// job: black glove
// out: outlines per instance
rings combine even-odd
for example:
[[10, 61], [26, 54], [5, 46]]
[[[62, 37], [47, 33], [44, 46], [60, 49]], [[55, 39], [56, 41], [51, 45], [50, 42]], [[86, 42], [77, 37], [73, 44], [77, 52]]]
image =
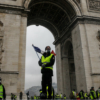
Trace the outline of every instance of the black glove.
[[45, 67], [45, 64], [42, 64], [42, 67]]

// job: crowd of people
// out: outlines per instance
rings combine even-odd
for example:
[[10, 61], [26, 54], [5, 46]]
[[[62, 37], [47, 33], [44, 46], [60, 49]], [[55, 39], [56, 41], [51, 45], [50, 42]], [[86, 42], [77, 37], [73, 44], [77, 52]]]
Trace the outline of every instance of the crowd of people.
[[82, 90], [78, 93], [74, 92], [76, 91], [74, 89], [70, 94], [69, 98], [75, 100], [76, 99], [77, 100], [81, 100], [86, 99], [84, 100], [88, 99], [87, 100], [89, 99], [92, 100], [96, 99], [94, 100], [99, 100], [100, 98], [100, 86], [95, 92], [94, 87], [91, 87], [89, 94], [88, 92], [84, 92], [84, 90]]
[[[78, 93], [76, 93], [76, 92], [73, 88], [73, 92], [72, 90], [69, 96], [70, 97], [66, 97], [66, 95], [61, 93], [61, 94], [56, 93], [56, 94], [55, 96], [53, 92], [52, 99], [65, 99], [78, 100], [84, 100], [82, 99], [87, 100], [99, 100], [100, 98], [100, 86], [95, 92], [94, 87], [91, 87], [90, 92], [89, 93], [85, 92], [82, 90]], [[40, 99], [40, 96], [38, 96], [34, 95], [34, 96], [29, 99], [32, 100], [36, 100]], [[41, 92], [40, 93], [41, 95]], [[54, 96], [53, 97], [53, 95], [54, 95]]]

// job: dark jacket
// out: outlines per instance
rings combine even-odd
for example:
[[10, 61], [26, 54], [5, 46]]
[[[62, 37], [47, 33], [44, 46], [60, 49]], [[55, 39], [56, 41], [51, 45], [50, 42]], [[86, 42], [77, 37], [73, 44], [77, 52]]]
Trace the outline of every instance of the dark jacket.
[[55, 96], [55, 92], [53, 87], [52, 86], [53, 91], [52, 89], [53, 93], [53, 100]]
[[3, 89], [3, 99], [6, 99], [6, 95], [4, 86], [3, 85], [2, 83]]
[[[81, 97], [82, 96], [84, 100], [85, 97], [84, 96], [84, 91], [80, 91], [79, 94], [80, 99]], [[81, 94], [82, 92], [82, 95]]]
[[[94, 92], [96, 92], [94, 90], [91, 90], [90, 92], [94, 99], [96, 99], [96, 97], [94, 96]], [[93, 91], [94, 91], [94, 92]]]
[[[41, 71], [42, 74], [46, 74], [47, 73], [52, 75], [53, 77], [53, 71], [50, 69], [43, 68]], [[55, 56], [53, 55], [50, 61], [50, 63], [48, 63], [44, 66], [46, 67], [50, 67], [54, 65], [55, 60]], [[50, 53], [46, 54], [45, 52], [43, 55], [45, 57], [51, 56], [50, 55]], [[39, 62], [38, 61], [40, 67], [41, 66], [42, 66], [43, 63], [41, 62], [41, 58]]]
[[19, 95], [20, 99], [22, 99], [23, 94], [24, 93], [20, 92], [20, 97]]

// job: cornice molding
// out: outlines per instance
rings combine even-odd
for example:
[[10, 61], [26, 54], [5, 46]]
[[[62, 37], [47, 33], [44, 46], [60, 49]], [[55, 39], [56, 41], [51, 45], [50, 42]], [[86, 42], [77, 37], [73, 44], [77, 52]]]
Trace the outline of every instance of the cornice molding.
[[17, 71], [0, 71], [0, 74], [19, 74], [19, 72]]
[[96, 17], [86, 16], [77, 16], [70, 24], [66, 29], [62, 35], [55, 40], [53, 44], [56, 45], [60, 43], [61, 39], [65, 37], [66, 33], [72, 32], [70, 31], [78, 24], [93, 24], [100, 25], [100, 17]]

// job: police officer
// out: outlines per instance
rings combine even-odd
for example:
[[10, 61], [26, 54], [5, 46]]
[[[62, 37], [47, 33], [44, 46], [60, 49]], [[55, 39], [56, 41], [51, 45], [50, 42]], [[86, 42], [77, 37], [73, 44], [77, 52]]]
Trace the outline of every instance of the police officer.
[[19, 96], [20, 100], [22, 100], [23, 95], [22, 91], [21, 91]]
[[55, 99], [60, 99], [60, 97], [58, 93], [57, 93], [55, 97]]
[[100, 97], [100, 86], [99, 88], [96, 92], [96, 96], [98, 100]]
[[84, 99], [84, 91], [82, 90], [79, 92], [79, 96], [81, 100]]
[[63, 99], [67, 99], [65, 93], [63, 96]]
[[11, 93], [11, 100], [15, 99], [14, 98], [13, 93]]
[[34, 100], [36, 100], [36, 95], [34, 95]]
[[27, 96], [27, 100], [29, 100], [29, 90], [26, 94]]
[[[41, 66], [42, 80], [42, 92], [41, 99], [45, 99], [46, 97], [46, 86], [48, 86], [48, 90], [49, 94], [53, 93], [52, 92], [52, 82], [53, 70], [53, 66], [55, 61], [55, 57], [52, 53], [51, 55], [51, 50], [50, 46], [46, 46], [45, 51], [45, 52], [42, 56], [39, 62], [40, 67]], [[49, 95], [48, 99], [51, 99], [52, 98], [51, 95]]]
[[0, 78], [0, 100], [5, 99], [6, 99], [5, 89], [1, 81], [3, 80]]
[[14, 100], [18, 99], [17, 98], [16, 94], [15, 96], [14, 94]]
[[87, 99], [88, 99], [88, 94], [86, 93], [88, 92], [84, 93], [84, 98]]
[[96, 92], [94, 91], [94, 87], [91, 87], [90, 92], [90, 99], [96, 99]]
[[60, 99], [62, 99], [62, 92], [60, 95]]

